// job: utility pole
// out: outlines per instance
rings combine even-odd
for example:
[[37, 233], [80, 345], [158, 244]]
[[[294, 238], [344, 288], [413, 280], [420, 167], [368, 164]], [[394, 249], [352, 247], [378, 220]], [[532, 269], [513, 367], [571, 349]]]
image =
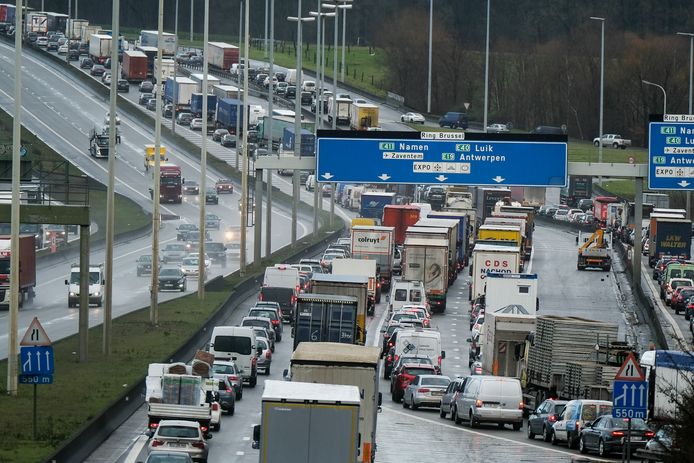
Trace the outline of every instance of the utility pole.
[[[272, 236], [271, 232], [272, 212], [272, 182], [273, 170], [267, 169], [267, 193], [266, 216], [266, 230], [265, 255], [270, 256], [272, 249]], [[269, 51], [270, 71], [270, 80], [274, 75], [274, 0], [270, 0], [270, 47]], [[272, 136], [273, 106], [274, 94], [272, 90], [268, 94], [268, 140], [268, 153], [272, 154]]]
[[[268, 59], [268, 0], [265, 0], [265, 6], [264, 35], [264, 57]], [[270, 75], [270, 80], [272, 79], [272, 75]]]
[[[236, 116], [235, 139], [236, 137], [235, 146], [236, 155], [235, 158], [235, 169], [239, 170], [240, 145], [241, 138], [240, 133], [240, 128], [241, 124], [240, 119], [241, 107], [237, 106]], [[239, 52], [242, 48], [242, 37], [243, 25], [242, 21], [243, 17], [244, 0], [240, 0], [239, 5]], [[237, 102], [241, 100], [241, 95], [239, 78], [241, 74], [237, 66]], [[239, 57], [239, 64], [242, 57], [244, 61], [244, 67], [245, 69], [248, 65], [248, 57], [244, 55]], [[247, 74], [244, 69], [244, 79]]]
[[172, 132], [175, 133], [176, 121], [176, 113], [177, 91], [178, 91], [176, 83], [177, 82], [178, 58], [178, 26], [179, 18], [178, 20], [179, 8], [179, 0], [176, 0], [175, 7], [175, 18], [174, 33], [176, 41], [174, 57], [173, 90], [172, 116], [171, 127]]
[[209, 64], [208, 59], [209, 23], [209, 0], [204, 0], [203, 51], [203, 65], [202, 102], [202, 125], [201, 148], [201, 163], [200, 165], [201, 173], [199, 193], [199, 227], [200, 231], [198, 256], [198, 298], [202, 300], [205, 296], [205, 287], [204, 283], [206, 279], [205, 258], [205, 214], [206, 176], [207, 152], [208, 100], [208, 68]]
[[193, 26], [194, 28], [194, 0], [191, 0], [190, 7], [190, 38], [191, 46], [194, 39]]
[[[689, 85], [688, 114], [693, 114], [693, 87], [694, 65], [694, 33], [677, 32], [677, 35], [688, 36], [690, 39], [689, 69]], [[686, 201], [687, 218], [691, 218], [691, 190], [687, 190]]]
[[427, 91], [427, 113], [431, 113], [431, 98], [432, 76], [432, 57], [433, 15], [433, 0], [429, 0], [430, 6], [429, 17], [429, 21], [428, 54], [428, 68]]
[[[248, 130], [248, 117], [243, 117], [243, 142], [242, 149], [240, 152], [237, 144], [237, 160], [240, 154], [244, 157], [242, 164], [241, 228], [241, 233], [240, 266], [239, 271], [241, 276], [245, 276], [246, 272], [247, 258], [247, 239], [248, 205]], [[243, 86], [243, 105], [244, 111], [248, 106], [248, 86], [249, 42], [249, 22], [250, 0], [246, 0], [244, 19], [245, 34], [244, 39], [244, 56], [245, 58]]]
[[490, 42], [490, 6], [491, 0], [487, 0], [486, 30], [486, 41], [485, 64], [484, 106], [483, 129], [486, 134], [488, 123], [488, 105], [489, 83], [489, 64]]

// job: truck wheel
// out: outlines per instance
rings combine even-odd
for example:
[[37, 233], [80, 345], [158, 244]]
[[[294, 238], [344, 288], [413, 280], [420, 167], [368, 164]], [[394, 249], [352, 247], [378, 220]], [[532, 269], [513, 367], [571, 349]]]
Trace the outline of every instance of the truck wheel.
[[221, 428], [221, 420], [220, 422], [212, 426], [212, 431], [219, 432]]

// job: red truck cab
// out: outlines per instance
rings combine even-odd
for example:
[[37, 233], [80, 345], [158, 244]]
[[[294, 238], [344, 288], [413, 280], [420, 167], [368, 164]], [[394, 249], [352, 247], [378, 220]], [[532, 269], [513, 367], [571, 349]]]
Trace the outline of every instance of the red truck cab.
[[160, 201], [180, 204], [182, 201], [182, 174], [181, 169], [179, 166], [171, 164], [160, 165]]
[[[19, 306], [21, 307], [24, 301], [33, 299], [34, 295], [34, 288], [36, 284], [36, 260], [35, 235], [19, 235], [19, 256], [20, 260], [19, 273]], [[11, 247], [11, 240], [9, 235], [0, 235], [0, 308], [9, 309], [10, 299], [10, 269]]]

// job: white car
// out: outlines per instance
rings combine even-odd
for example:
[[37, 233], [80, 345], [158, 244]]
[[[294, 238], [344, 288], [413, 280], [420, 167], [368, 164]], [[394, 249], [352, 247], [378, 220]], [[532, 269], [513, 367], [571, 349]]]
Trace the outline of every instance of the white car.
[[188, 277], [197, 278], [199, 277], [199, 259], [196, 257], [185, 257], [182, 261], [180, 268], [184, 275]]
[[222, 411], [221, 407], [219, 403], [215, 401], [216, 402], [212, 402], [210, 407], [211, 411], [210, 427], [212, 431], [218, 432], [221, 427], [221, 419]]
[[191, 120], [190, 125], [190, 129], [193, 130], [202, 130], [203, 122], [204, 121], [200, 118], [195, 118]]
[[487, 132], [490, 133], [508, 133], [509, 131], [508, 126], [505, 124], [494, 123], [496, 124], [490, 124], [487, 128]]
[[570, 209], [567, 215], [566, 221], [570, 222], [574, 222], [575, 220], [575, 216], [579, 214], [583, 214], [584, 213], [582, 209]]
[[315, 81], [307, 80], [302, 83], [302, 91], [311, 92], [315, 92], [316, 90], [316, 85]]
[[48, 41], [47, 37], [38, 37], [35, 43], [36, 43], [36, 46], [41, 47], [47, 47], [48, 43]]
[[568, 221], [569, 211], [568, 209], [558, 209], [555, 214], [553, 218], [558, 221]]
[[401, 116], [401, 122], [419, 123], [423, 124], [425, 123], [425, 119], [423, 115], [419, 113], [413, 112], [409, 112], [402, 115]]
[[[110, 125], [110, 112], [107, 112], [107, 113], [104, 119], [104, 125]], [[121, 121], [118, 115], [115, 116], [116, 125], [120, 125]]]
[[67, 54], [68, 50], [68, 46], [66, 45], [60, 45], [58, 49], [57, 53], [63, 55]]
[[[211, 264], [211, 259], [205, 252], [204, 257], [204, 264], [206, 269], [209, 269]], [[199, 252], [193, 252], [187, 255], [187, 257], [191, 258], [195, 258], [197, 260], [199, 257]]]

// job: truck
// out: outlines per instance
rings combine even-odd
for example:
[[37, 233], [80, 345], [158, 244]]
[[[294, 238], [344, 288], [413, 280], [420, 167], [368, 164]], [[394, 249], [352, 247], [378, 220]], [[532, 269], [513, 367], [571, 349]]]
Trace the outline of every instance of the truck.
[[67, 27], [68, 15], [66, 14], [51, 12], [47, 12], [45, 13], [47, 20], [47, 32], [56, 32], [65, 33]]
[[585, 175], [571, 175], [569, 178], [569, 182], [568, 187], [561, 188], [560, 193], [560, 200], [561, 204], [565, 204], [571, 207], [576, 207], [578, 203], [581, 199], [590, 199], [592, 195], [592, 191], [593, 177]]
[[394, 241], [395, 245], [400, 246], [404, 245], [406, 231], [408, 227], [413, 225], [420, 219], [420, 208], [412, 205], [398, 205], [388, 204], [383, 207], [382, 226], [394, 227]]
[[153, 62], [151, 77], [152, 75], [154, 82], [166, 82], [170, 76], [173, 78], [174, 74], [175, 64], [174, 60], [167, 58], [162, 60], [161, 70], [159, 70], [156, 58]]
[[277, 302], [280, 306], [280, 314], [284, 322], [293, 323], [295, 319], [294, 315], [297, 301], [297, 296], [301, 288], [301, 283], [298, 269], [284, 264], [277, 264], [271, 267], [267, 267], [264, 274], [263, 283], [259, 297], [259, 300]]
[[393, 239], [394, 231], [393, 227], [359, 225], [351, 227], [351, 252], [352, 258], [361, 259], [375, 259], [380, 270], [380, 280], [381, 288], [386, 291], [390, 289], [392, 275], [394, 244]]
[[[257, 128], [258, 134], [258, 138], [264, 146], [270, 146], [270, 139], [272, 144], [272, 149], [278, 149], [282, 145], [284, 134], [284, 128], [290, 128], [293, 132], [295, 125], [295, 119], [292, 117], [284, 116], [269, 116], [265, 115], [260, 120]], [[314, 129], [314, 123], [312, 122], [302, 120], [301, 125], [302, 129], [305, 129], [312, 133]], [[272, 117], [272, 134], [269, 133], [269, 118]]]
[[148, 77], [155, 77], [154, 69], [154, 65], [157, 60], [157, 55], [158, 51], [157, 47], [139, 45], [135, 47], [135, 50], [143, 53], [147, 56], [148, 66]]
[[476, 202], [475, 206], [478, 212], [479, 219], [483, 222], [487, 217], [491, 215], [494, 210], [496, 203], [503, 200], [505, 198], [511, 198], [511, 190], [507, 188], [477, 188]]
[[[144, 167], [147, 172], [150, 168], [154, 168], [155, 164], [155, 144], [146, 144], [144, 152]], [[160, 145], [160, 168], [168, 160], [167, 153], [167, 149], [164, 145]]]
[[404, 256], [402, 262], [402, 275], [404, 280], [415, 281], [422, 281], [432, 312], [444, 313], [446, 307], [448, 286], [449, 288], [448, 267], [449, 243], [447, 239], [428, 237], [414, 237], [408, 235], [405, 240], [404, 247]]
[[167, 163], [163, 165], [160, 165], [160, 201], [181, 204], [182, 202], [182, 174], [180, 166]]
[[649, 238], [648, 261], [650, 267], [654, 267], [656, 262], [664, 255], [675, 256], [688, 261], [691, 257], [691, 247], [692, 229], [691, 220], [682, 218], [658, 217], [658, 214], [652, 214], [650, 221], [649, 232]]
[[224, 98], [233, 98], [243, 100], [243, 90], [238, 87], [231, 85], [214, 84], [212, 87], [212, 93], [216, 95], [218, 100]]
[[595, 220], [600, 227], [605, 227], [607, 222], [609, 205], [615, 203], [619, 202], [618, 198], [614, 197], [606, 196], [598, 196], [593, 199], [593, 212]]
[[680, 399], [687, 391], [691, 393], [694, 382], [694, 354], [690, 351], [658, 350], [652, 350], [641, 353], [640, 364], [647, 381], [649, 390], [647, 408], [649, 420], [660, 421], [668, 421], [677, 416], [681, 411], [678, 405], [679, 401], [672, 398]]
[[[577, 267], [578, 270], [584, 270], [589, 267], [599, 267], [607, 272], [611, 267], [611, 257], [607, 240], [605, 240], [605, 229], [597, 229], [585, 242], [581, 243], [578, 250]], [[581, 237], [577, 237], [577, 242], [579, 241]]]
[[465, 258], [465, 249], [459, 245], [459, 228], [460, 224], [459, 220], [447, 218], [435, 218], [431, 216], [436, 212], [432, 212], [425, 218], [421, 218], [415, 225], [415, 227], [424, 228], [443, 228], [448, 231], [447, 236], [448, 234], [450, 257], [450, 270], [455, 273], [462, 269]]
[[381, 288], [378, 279], [378, 271], [376, 261], [371, 259], [356, 259], [348, 258], [344, 259], [335, 259], [332, 263], [332, 275], [356, 275], [368, 277], [368, 285], [367, 290], [369, 301], [367, 309], [367, 315], [374, 316], [375, 304], [381, 303]]
[[350, 106], [350, 117], [349, 115], [350, 127], [353, 130], [367, 130], [371, 128], [379, 127], [379, 107], [373, 104], [353, 102]]
[[110, 35], [98, 34], [94, 34], [90, 36], [89, 51], [89, 55], [94, 63], [103, 64], [110, 56], [112, 38]]
[[518, 201], [521, 205], [531, 207], [537, 210], [542, 205], [546, 204], [545, 200], [546, 194], [546, 187], [510, 187], [512, 194], [512, 199]]
[[457, 278], [457, 270], [458, 266], [456, 250], [451, 248], [451, 244], [456, 240], [451, 229], [446, 227], [416, 226], [412, 226], [407, 229], [406, 234], [406, 242], [408, 237], [417, 238], [435, 238], [444, 239], [447, 243], [448, 254], [447, 255], [447, 270], [448, 284], [451, 285]]
[[621, 135], [617, 134], [603, 134], [602, 137], [597, 137], [593, 139], [594, 146], [599, 147], [600, 145], [613, 147], [615, 149], [625, 149], [631, 146], [631, 139], [624, 139]]
[[[35, 295], [34, 289], [36, 285], [36, 255], [35, 236], [23, 234], [19, 236], [19, 298], [18, 305], [22, 308], [24, 301], [32, 301]], [[9, 310], [10, 300], [10, 283], [11, 235], [0, 235], [0, 308]]]
[[519, 378], [523, 375], [524, 359], [517, 354], [524, 351], [526, 340], [529, 334], [535, 331], [536, 316], [532, 314], [499, 313], [485, 308], [485, 317], [482, 350], [482, 374], [498, 376], [515, 377]]
[[296, 315], [293, 320], [293, 346], [295, 350], [300, 343], [323, 342], [331, 342], [351, 344], [358, 344], [361, 333], [357, 322], [359, 309], [357, 298], [350, 296], [327, 294], [300, 294], [297, 298], [297, 304]]
[[471, 192], [465, 187], [459, 187], [451, 186], [446, 191], [445, 208], [454, 208], [469, 209], [473, 208], [473, 197]]
[[529, 260], [532, 252], [534, 228], [535, 211], [532, 207], [501, 206], [499, 212], [492, 212], [492, 217], [496, 219], [519, 219], [523, 221], [524, 225], [524, 259]]
[[232, 65], [239, 62], [239, 47], [223, 42], [208, 42], [208, 63], [211, 67], [219, 70], [228, 71], [231, 69]]
[[651, 204], [655, 208], [669, 208], [669, 196], [666, 194], [646, 192], [642, 195], [643, 204]]
[[513, 305], [522, 307], [529, 313], [533, 313], [539, 309], [538, 288], [538, 278], [537, 274], [518, 273], [501, 273], [491, 272], [486, 275], [485, 282], [485, 312], [494, 312], [505, 307]]
[[[88, 304], [103, 307], [103, 298], [105, 279], [103, 264], [95, 265], [89, 264], [89, 287]], [[79, 307], [80, 301], [80, 263], [73, 263], [70, 268], [69, 279], [65, 279], [65, 283], [68, 287], [68, 308]]]
[[162, 42], [160, 45], [159, 43], [157, 30], [141, 30], [139, 38], [139, 45], [148, 47], [161, 48], [163, 56], [172, 56], [175, 54], [177, 47], [177, 39], [175, 34], [166, 32], [162, 32]]
[[90, 44], [92, 35], [97, 34], [100, 28], [98, 26], [88, 25], [83, 25], [80, 33], [81, 37], [81, 43], [86, 44]]
[[132, 50], [128, 50], [123, 53], [122, 74], [123, 77], [130, 82], [141, 82], [147, 78], [147, 57], [143, 52]]
[[519, 246], [479, 243], [474, 246], [472, 256], [472, 263], [469, 274], [473, 277], [471, 283], [469, 297], [470, 300], [475, 300], [484, 295], [485, 291], [486, 276], [489, 272], [512, 274], [522, 272], [522, 260]]
[[12, 4], [0, 4], [0, 23], [6, 31], [9, 26], [13, 26], [15, 23], [15, 19], [16, 5]]
[[369, 282], [368, 276], [362, 275], [352, 275], [338, 274], [340, 275], [314, 273], [311, 277], [312, 294], [347, 296], [355, 298], [357, 302], [356, 323], [356, 336], [354, 343], [364, 345], [366, 341], [366, 318], [369, 302], [368, 294]]
[[208, 377], [204, 377], [194, 373], [193, 367], [182, 363], [167, 364], [153, 363], [148, 365], [148, 374], [146, 378], [146, 389], [145, 400], [147, 404], [148, 429], [155, 430], [161, 420], [176, 420], [195, 421], [200, 424], [203, 434], [207, 434], [210, 425], [211, 415], [211, 406], [207, 399], [208, 392], [213, 392], [217, 390], [216, 381]]
[[468, 215], [463, 212], [457, 212], [447, 210], [443, 211], [433, 211], [428, 214], [427, 219], [440, 219], [455, 220], [458, 222], [457, 233], [457, 241], [456, 246], [458, 251], [459, 261], [459, 272], [464, 267], [468, 265], [469, 256], [471, 251], [471, 239], [474, 240], [474, 236], [471, 235], [471, 222]]
[[382, 397], [379, 391], [378, 366], [380, 357], [380, 349], [376, 347], [359, 346], [333, 343], [303, 343], [293, 353], [290, 363], [291, 381], [299, 381], [308, 383], [335, 384], [356, 386], [360, 392], [359, 441], [361, 445], [358, 462], [369, 463], [375, 461], [376, 444], [377, 419]]
[[109, 135], [99, 132], [95, 129], [90, 130], [89, 146], [89, 150], [90, 156], [97, 158], [108, 158], [109, 154], [110, 145], [109, 144]]
[[81, 40], [83, 28], [89, 25], [88, 20], [82, 19], [73, 19], [69, 18], [67, 22], [66, 35], [70, 40]]
[[[303, 128], [301, 130], [301, 143], [300, 148], [301, 152], [301, 156], [315, 156], [315, 145], [316, 141], [313, 132]], [[282, 146], [283, 151], [294, 151], [295, 133], [295, 129], [294, 125], [289, 127], [283, 127]]]
[[48, 32], [47, 25], [47, 15], [43, 12], [27, 12], [25, 15], [25, 19], [24, 24], [26, 33], [32, 32], [40, 35], [44, 35]]
[[[193, 93], [191, 96], [191, 113], [193, 113], [194, 117], [203, 117], [203, 101], [205, 97], [203, 93]], [[217, 103], [217, 99], [216, 95], [212, 94], [206, 94], [207, 102], [207, 114], [208, 120], [213, 120], [216, 112]]]
[[[205, 93], [205, 91], [202, 86], [204, 81], [204, 74], [200, 73], [191, 73], [188, 77], [196, 83], [197, 88], [195, 92], [200, 93]], [[212, 93], [214, 85], [218, 85], [221, 83], [220, 79], [214, 76], [208, 74], [207, 79], [207, 83], [208, 87], [206, 93]]]
[[499, 241], [512, 243], [520, 248], [522, 253], [524, 252], [524, 239], [525, 231], [520, 225], [508, 224], [487, 224], [486, 222], [478, 229], [478, 238], [477, 242], [482, 242], [494, 244]]
[[380, 220], [384, 214], [384, 208], [394, 203], [397, 193], [380, 191], [369, 191], [362, 193], [361, 197], [359, 217], [370, 218]]
[[261, 402], [261, 424], [254, 426], [252, 447], [260, 450], [260, 461], [264, 463], [284, 463], [288, 461], [288, 455], [292, 456], [291, 461], [306, 462], [357, 463], [359, 449], [360, 391], [354, 386], [266, 380]]
[[350, 109], [352, 104], [352, 100], [348, 98], [337, 98], [331, 97], [328, 101], [328, 119], [331, 124], [333, 119], [333, 114], [336, 114], [336, 125], [350, 125]]
[[[285, 80], [289, 85], [296, 85], [297, 83], [297, 70], [295, 69], [287, 69]], [[303, 82], [303, 75], [302, 75], [300, 80]]]
[[242, 101], [232, 98], [218, 99], [215, 114], [215, 128], [225, 128], [234, 133], [236, 132], [237, 118], [238, 120], [239, 127], [242, 127], [243, 119], [243, 105]]
[[[165, 82], [164, 97], [166, 103], [176, 105], [176, 111], [178, 112], [184, 109], [189, 109], [192, 96], [193, 93], [197, 91], [197, 83], [186, 77], [176, 77], [174, 81], [174, 77], [169, 77]], [[175, 93], [174, 90], [174, 85], [176, 88]], [[174, 101], [174, 93], [176, 97]]]

